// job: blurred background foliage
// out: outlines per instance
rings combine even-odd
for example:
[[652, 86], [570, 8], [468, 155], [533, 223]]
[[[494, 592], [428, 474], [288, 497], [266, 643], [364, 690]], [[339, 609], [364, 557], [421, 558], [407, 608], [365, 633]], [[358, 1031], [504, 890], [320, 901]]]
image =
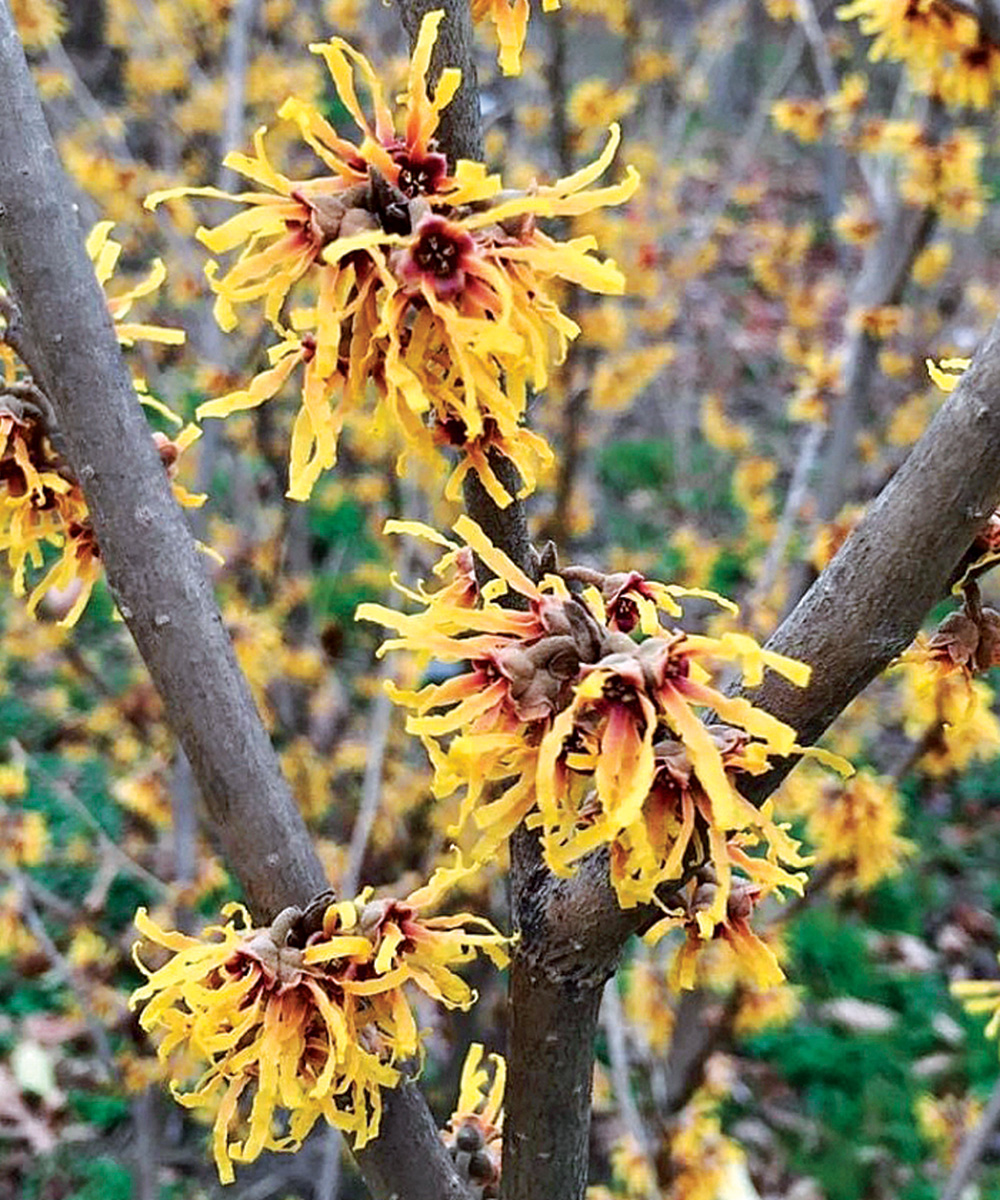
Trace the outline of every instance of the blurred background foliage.
[[[990, 205], [1000, 180], [993, 106], [978, 102], [979, 59], [952, 56], [928, 85], [904, 4], [825, 6], [779, 0], [565, 0], [559, 13], [533, 14], [521, 80], [500, 77], [486, 30], [481, 65], [488, 156], [519, 186], [558, 177], [592, 156], [612, 119], [625, 126], [620, 160], [640, 167], [644, 186], [626, 211], [580, 217], [573, 233], [595, 232], [629, 278], [623, 299], [566, 298], [583, 333], [531, 418], [556, 447], [557, 464], [528, 506], [534, 531], [569, 559], [720, 591], [740, 602], [747, 627], [765, 637], [819, 571], [942, 403], [923, 361], [970, 354], [995, 314], [1000, 227]], [[778, 806], [820, 856], [807, 899], [763, 914], [789, 979], [774, 995], [754, 994], [720, 953], [691, 995], [673, 996], [665, 984], [670, 947], [633, 947], [609, 1002], [596, 1082], [592, 1180], [596, 1197], [924, 1200], [939, 1193], [997, 1078], [996, 1050], [948, 992], [953, 979], [1000, 977], [1000, 737], [992, 671], [961, 695], [916, 661], [892, 670], [849, 709], [828, 739], [873, 780], [852, 839], [838, 822], [854, 798], [814, 774], [792, 775]], [[56, 624], [73, 598], [49, 593], [35, 621], [6, 589], [0, 609], [0, 1195], [37, 1200], [183, 1200], [220, 1195], [201, 1126], [164, 1094], [158, 1064], [125, 999], [139, 978], [129, 958], [136, 906], [193, 930], [240, 891], [199, 826], [197, 789], [102, 581], [74, 630]], [[209, 420], [180, 477], [211, 500], [192, 517], [197, 535], [222, 557], [211, 570], [238, 653], [330, 874], [402, 890], [426, 878], [446, 847], [454, 804], [430, 799], [428, 761], [382, 693], [381, 682], [419, 683], [376, 661], [377, 631], [352, 619], [360, 601], [389, 601], [394, 574], [411, 585], [431, 567], [420, 546], [379, 533], [386, 517], [405, 515], [445, 527], [457, 513], [437, 500], [441, 480], [395, 476], [396, 446], [344, 436], [337, 466], [303, 506], [284, 499], [292, 404], [279, 399], [224, 425]], [[274, 111], [289, 92], [319, 103], [335, 126], [346, 117], [306, 43], [341, 33], [401, 82], [405, 58], [396, 12], [374, 0], [14, 0], [12, 5], [86, 222], [112, 218], [124, 246], [119, 275], [140, 277], [157, 255], [168, 263], [168, 280], [140, 317], [187, 330], [188, 347], [135, 347], [134, 371], [183, 418], [260, 366], [263, 333], [250, 316], [225, 340], [215, 327], [195, 228], [207, 211], [190, 199], [154, 215], [141, 202], [156, 187], [219, 182], [221, 153], [267, 123], [276, 160], [301, 154]], [[228, 1195], [328, 1200], [365, 1194], [333, 1134], [317, 1133], [298, 1156], [269, 1156], [241, 1173]], [[502, 1051], [502, 982], [483, 970], [472, 1014], [418, 1013], [431, 1032], [423, 1081], [441, 1120], [452, 1108], [463, 1050], [474, 1037]], [[990, 5], [931, 5], [975, 22], [991, 99], [996, 55]], [[502, 861], [469, 899], [504, 924]], [[1000, 1197], [1000, 1139], [990, 1139], [973, 1195]], [[692, 606], [694, 625], [711, 626], [709, 607]]]

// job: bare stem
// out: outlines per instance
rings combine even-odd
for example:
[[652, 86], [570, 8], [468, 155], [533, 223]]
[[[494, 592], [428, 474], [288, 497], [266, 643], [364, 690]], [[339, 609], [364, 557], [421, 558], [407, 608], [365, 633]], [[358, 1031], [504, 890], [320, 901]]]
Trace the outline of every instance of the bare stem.
[[989, 1141], [1000, 1119], [1000, 1079], [994, 1085], [987, 1105], [978, 1124], [963, 1141], [948, 1179], [941, 1193], [940, 1200], [958, 1200], [963, 1194], [976, 1166], [986, 1150]]

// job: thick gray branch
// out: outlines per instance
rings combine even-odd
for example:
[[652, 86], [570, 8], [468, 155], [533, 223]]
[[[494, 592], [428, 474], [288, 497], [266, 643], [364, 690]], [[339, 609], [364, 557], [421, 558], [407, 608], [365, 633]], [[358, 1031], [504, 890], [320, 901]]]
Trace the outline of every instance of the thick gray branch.
[[[0, 240], [27, 334], [39, 354], [40, 383], [55, 405], [70, 461], [84, 489], [110, 585], [191, 764], [229, 865], [241, 880], [257, 919], [268, 919], [289, 904], [304, 905], [327, 881], [237, 664], [198, 551], [173, 497], [122, 358], [104, 298], [84, 248], [71, 195], [52, 145], [7, 4], [0, 0]], [[399, 1196], [402, 1200], [466, 1200], [421, 1097], [409, 1085], [387, 1101], [383, 1138], [364, 1153], [360, 1164], [377, 1197]]]
[[1000, 320], [990, 332], [960, 384], [844, 546], [769, 642], [769, 647], [808, 661], [815, 668], [808, 688], [786, 688], [770, 673], [753, 700], [796, 728], [803, 743], [815, 740], [844, 708], [912, 639], [930, 608], [946, 593], [951, 574], [982, 524], [1000, 501]]
[[[847, 543], [771, 640], [770, 647], [813, 664], [813, 677], [807, 689], [794, 688], [770, 672], [752, 699], [773, 714], [795, 727], [803, 743], [814, 741], [858, 693], [911, 641], [928, 611], [946, 591], [953, 572], [987, 515], [1000, 503], [1000, 322], [996, 323], [958, 388]], [[613, 969], [626, 938], [649, 922], [651, 914], [643, 909], [619, 911], [607, 878], [606, 856], [599, 854], [584, 862], [573, 880], [554, 880], [540, 863], [522, 877], [515, 903], [522, 916], [522, 949], [514, 963], [516, 997], [520, 990], [516, 973], [543, 982], [553, 1012], [561, 1011], [562, 1021], [552, 1021], [549, 1032], [564, 1047], [586, 1024], [586, 997]], [[546, 1194], [532, 1188], [531, 1168], [568, 1189], [560, 1195], [580, 1195], [569, 1161], [546, 1160], [524, 1163], [524, 1175], [508, 1176], [510, 1161], [505, 1161], [505, 1196], [525, 1200]], [[523, 1096], [527, 1082], [539, 1080], [529, 1064], [510, 1064], [511, 1103], [527, 1117], [540, 1107], [538, 1092]], [[792, 764], [788, 763], [755, 783], [754, 798], [762, 802]], [[515, 842], [513, 857], [528, 861], [531, 851]], [[554, 1081], [548, 1092], [557, 1101], [563, 1087]], [[578, 1114], [572, 1105], [563, 1110], [569, 1123]], [[582, 1087], [583, 1069], [575, 1082]]]
[[86, 496], [110, 586], [166, 706], [168, 717], [190, 760], [229, 863], [239, 875], [257, 917], [267, 919], [289, 903], [301, 902], [326, 885], [325, 877], [288, 790], [235, 658], [206, 577], [204, 564], [172, 495], [122, 358], [104, 298], [84, 248], [72, 197], [55, 154], [5, 0], [0, 5], [0, 198], [0, 241], [28, 338], [36, 352], [42, 385], [55, 407], [70, 462]]

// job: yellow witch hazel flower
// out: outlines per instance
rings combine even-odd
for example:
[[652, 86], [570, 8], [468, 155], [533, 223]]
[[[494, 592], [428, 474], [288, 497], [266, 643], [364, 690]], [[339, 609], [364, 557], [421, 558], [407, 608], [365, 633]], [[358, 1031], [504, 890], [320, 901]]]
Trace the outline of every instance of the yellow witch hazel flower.
[[933, 381], [944, 393], [949, 394], [955, 390], [962, 376], [971, 363], [971, 359], [966, 357], [943, 358], [938, 364], [929, 358], [925, 360], [926, 370]]
[[[521, 74], [521, 54], [525, 40], [529, 15], [529, 0], [472, 0], [472, 15], [475, 22], [488, 18], [493, 23], [499, 44], [499, 64], [504, 75], [515, 76]], [[546, 13], [560, 9], [560, 0], [542, 0], [542, 8]]]
[[[52, 405], [5, 344], [0, 324], [0, 552], [5, 552], [13, 574], [13, 592], [24, 596], [29, 572], [45, 566], [44, 547], [56, 548], [61, 553], [34, 586], [28, 598], [28, 611], [33, 613], [46, 596], [65, 627], [74, 625], [84, 610], [101, 572], [100, 554], [82, 490], [68, 464], [52, 442]], [[186, 338], [183, 330], [126, 321], [134, 301], [155, 291], [164, 279], [164, 265], [156, 259], [147, 278], [124, 292], [106, 297], [120, 344], [131, 347], [138, 339], [179, 346]], [[85, 243], [99, 281], [107, 290], [123, 247], [109, 236], [114, 223], [102, 220], [91, 231]], [[154, 433], [164, 467], [173, 481], [180, 456], [201, 433], [192, 423], [173, 439]], [[175, 496], [185, 507], [199, 506], [206, 497], [191, 494], [177, 482], [172, 483]], [[142, 401], [179, 426], [184, 423], [161, 402], [145, 394]]]
[[506, 1063], [502, 1056], [495, 1054], [488, 1055], [493, 1068], [492, 1077], [484, 1064], [483, 1044], [473, 1043], [470, 1047], [463, 1066], [460, 1082], [460, 1092], [456, 1107], [442, 1133], [442, 1137], [450, 1152], [458, 1173], [478, 1200], [498, 1200], [502, 1157], [503, 1100], [506, 1076]]
[[[301, 368], [302, 402], [292, 433], [289, 496], [305, 500], [322, 471], [334, 465], [340, 431], [349, 424], [382, 441], [402, 437], [405, 447], [397, 466], [405, 470], [407, 451], [437, 463], [439, 449], [450, 448], [460, 457], [445, 494], [454, 499], [467, 472], [475, 471], [498, 505], [511, 501], [488, 462], [491, 452], [510, 458], [523, 478], [523, 495], [533, 490], [537, 469], [552, 460], [547, 443], [522, 427], [529, 389], [540, 392], [580, 328], [558, 308], [553, 288], [560, 279], [601, 293], [621, 294], [625, 281], [613, 262], [595, 257], [596, 240], [586, 235], [562, 243], [537, 228], [538, 217], [570, 217], [630, 199], [639, 181], [633, 168], [619, 185], [591, 188], [612, 163], [621, 136], [616, 126], [597, 161], [566, 178], [515, 196], [481, 163], [460, 160], [452, 170], [433, 138], [440, 116], [461, 83], [458, 70], [445, 70], [431, 98], [425, 79], [443, 12], [425, 16], [412, 60], [400, 128], [370, 63], [340, 38], [311, 48], [325, 60], [338, 94], [362, 134], [359, 145], [345, 139], [310, 105], [292, 96], [279, 109], [331, 173], [303, 181], [290, 180], [267, 159], [263, 128], [254, 136], [255, 155], [230, 154], [225, 163], [264, 189], [232, 195], [210, 188], [176, 188], [149, 196], [147, 207], [184, 194], [237, 201], [244, 210], [199, 237], [215, 255], [243, 248], [227, 272], [212, 261], [207, 272], [217, 296], [216, 317], [225, 330], [237, 326], [239, 305], [263, 302], [265, 316], [283, 340], [270, 351], [271, 366], [246, 387], [202, 405], [197, 415], [219, 417], [264, 403]], [[370, 93], [373, 122], [358, 102], [357, 81]]]
[[[737, 663], [748, 687], [759, 685], [766, 667], [803, 686], [809, 667], [764, 649], [744, 633], [727, 632], [718, 637], [690, 634], [674, 626], [684, 595], [716, 596], [647, 580], [638, 571], [607, 575], [577, 566], [547, 573], [538, 585], [490, 543], [470, 518], [462, 517], [454, 531], [497, 577], [478, 590], [461, 568], [462, 546], [446, 541], [449, 563], [460, 572], [437, 592], [408, 592], [424, 611], [407, 615], [379, 605], [363, 604], [357, 614], [398, 631], [381, 649], [405, 649], [464, 667], [463, 673], [413, 692], [391, 689], [395, 699], [412, 709], [406, 729], [422, 738], [434, 768], [433, 792], [439, 798], [462, 793], [456, 836], [471, 823], [480, 831], [471, 853], [478, 862], [490, 856], [522, 820], [539, 829], [546, 862], [557, 875], [571, 875], [580, 857], [601, 846], [610, 847], [611, 878], [622, 907], [658, 902], [657, 889], [699, 866], [705, 870], [683, 902], [654, 927], [654, 938], [676, 925], [691, 930], [694, 951], [720, 931], [730, 933], [744, 955], [756, 955], [762, 987], [781, 976], [772, 954], [762, 952], [744, 924], [759, 897], [786, 887], [801, 892], [805, 877], [797, 869], [807, 864], [794, 839], [773, 818], [770, 803], [758, 810], [739, 793], [738, 779], [766, 771], [773, 757], [807, 753], [850, 773], [846, 762], [821, 750], [797, 746], [795, 731], [744, 699], [726, 696], [711, 684], [716, 662]], [[445, 541], [420, 527], [396, 522], [395, 527]], [[504, 601], [516, 593], [526, 608], [506, 607]]]
[[399, 1064], [421, 1054], [421, 1038], [403, 988], [409, 982], [446, 1007], [469, 1009], [476, 994], [452, 969], [484, 952], [499, 968], [507, 965], [506, 940], [489, 922], [466, 913], [450, 916], [423, 915], [468, 871], [460, 865], [437, 870], [428, 883], [404, 900], [374, 899], [370, 888], [351, 901], [330, 904], [312, 933], [298, 908], [285, 909], [268, 928], [255, 928], [239, 903], [225, 906], [226, 924], [208, 927], [200, 939], [162, 929], [140, 908], [135, 923], [146, 940], [173, 953], [160, 967], [146, 966], [136, 946], [135, 961], [148, 979], [130, 998], [131, 1007], [143, 1005], [139, 1024], [160, 1036], [157, 1055], [171, 1068], [171, 1091], [180, 1104], [213, 1113], [213, 1151], [221, 1182], [233, 1182], [234, 1164], [252, 1162], [263, 1150], [296, 1151], [319, 1117], [351, 1136], [357, 1149], [379, 1134], [382, 1088], [395, 1086], [401, 1078]]

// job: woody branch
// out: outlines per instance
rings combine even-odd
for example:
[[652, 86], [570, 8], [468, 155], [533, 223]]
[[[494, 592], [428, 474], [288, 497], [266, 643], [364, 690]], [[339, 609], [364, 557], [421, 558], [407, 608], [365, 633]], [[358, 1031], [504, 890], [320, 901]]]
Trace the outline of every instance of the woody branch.
[[[798, 730], [800, 743], [812, 742], [913, 637], [930, 608], [945, 592], [954, 568], [1000, 497], [1000, 323], [996, 324], [954, 394], [848, 542], [770, 640], [769, 647], [813, 665], [810, 686], [796, 689], [769, 672], [753, 701]], [[542, 861], [536, 837], [521, 828], [511, 845], [511, 893], [514, 924], [520, 935], [511, 970], [503, 1188], [504, 1200], [539, 1200], [556, 1195], [574, 1200], [585, 1193], [594, 1041], [601, 988], [616, 967], [627, 938], [650, 923], [655, 914], [643, 907], [622, 911], [609, 881], [607, 851], [595, 852], [570, 880], [555, 878]], [[527, 568], [523, 507], [515, 502], [500, 514], [483, 495], [466, 495], [469, 512], [513, 560]], [[425, 0], [399, 0], [405, 26], [412, 31], [429, 4]], [[789, 763], [756, 783], [752, 798], [761, 803], [793, 764]], [[438, 64], [470, 67], [471, 43], [458, 42]], [[455, 29], [471, 32], [465, 18], [468, 0], [452, 0], [446, 6]]]
[[[0, 244], [27, 343], [33, 348], [32, 371], [54, 407], [67, 456], [83, 487], [112, 593], [163, 701], [171, 725], [192, 766], [216, 837], [259, 922], [267, 921], [287, 905], [303, 906], [328, 883], [236, 660], [197, 547], [172, 496], [121, 354], [104, 299], [85, 249], [71, 192], [58, 160], [6, 1], [0, 0], [0, 237]], [[422, 1098], [411, 1083], [394, 1091], [385, 1108], [383, 1137], [359, 1155], [360, 1168], [377, 1199], [396, 1195], [403, 1200], [468, 1200]]]

